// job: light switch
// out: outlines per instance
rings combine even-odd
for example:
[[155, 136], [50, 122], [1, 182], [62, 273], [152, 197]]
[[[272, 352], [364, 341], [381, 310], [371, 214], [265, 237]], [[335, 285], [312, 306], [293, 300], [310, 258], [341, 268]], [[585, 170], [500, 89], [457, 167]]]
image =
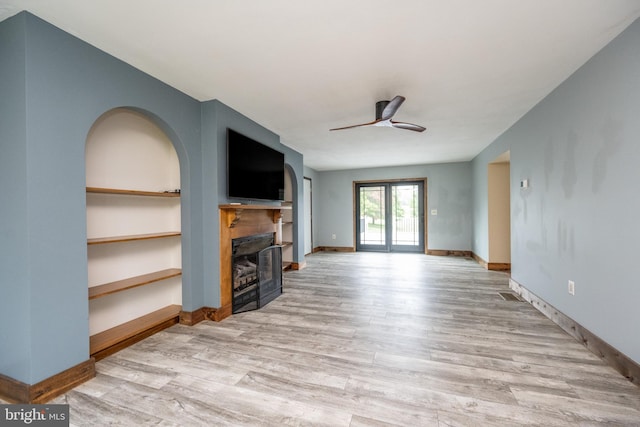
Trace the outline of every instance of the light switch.
[[431, 215], [433, 216], [437, 216], [438, 212], [437, 209], [431, 209]]

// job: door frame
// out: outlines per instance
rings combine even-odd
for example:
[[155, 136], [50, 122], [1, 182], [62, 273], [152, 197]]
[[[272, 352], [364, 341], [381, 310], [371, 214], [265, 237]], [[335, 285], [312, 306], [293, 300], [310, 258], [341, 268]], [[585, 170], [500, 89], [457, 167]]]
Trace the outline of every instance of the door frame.
[[359, 220], [357, 216], [357, 205], [359, 196], [357, 190], [358, 185], [363, 184], [384, 184], [388, 183], [393, 184], [405, 182], [423, 182], [423, 202], [424, 206], [423, 223], [424, 254], [428, 254], [428, 185], [427, 177], [420, 177], [418, 178], [383, 179], [352, 181], [352, 204], [353, 210], [352, 214], [353, 222], [352, 226], [353, 232], [353, 252], [357, 250], [358, 235], [357, 230], [357, 224]]
[[[313, 197], [312, 178], [304, 176], [303, 179], [303, 192], [304, 222], [303, 226], [304, 234], [304, 249], [305, 255], [313, 253], [314, 249], [313, 242]], [[307, 185], [307, 180], [309, 184], [309, 194], [306, 193]], [[310, 248], [310, 252], [306, 252], [308, 242]], [[307, 220], [309, 224], [309, 230], [307, 230]], [[308, 195], [308, 204], [306, 204]]]
[[487, 164], [488, 210], [488, 237], [487, 268], [491, 270], [500, 270], [507, 271], [511, 269], [511, 226], [510, 220], [511, 180], [510, 151], [506, 151]]

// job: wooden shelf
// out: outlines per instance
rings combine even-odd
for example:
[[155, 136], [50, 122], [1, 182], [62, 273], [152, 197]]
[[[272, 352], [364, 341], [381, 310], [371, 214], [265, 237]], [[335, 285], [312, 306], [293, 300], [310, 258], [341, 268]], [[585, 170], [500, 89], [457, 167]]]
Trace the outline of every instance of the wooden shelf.
[[150, 273], [112, 282], [96, 286], [90, 287], [88, 298], [90, 300], [137, 287], [161, 281], [169, 278], [178, 276], [182, 274], [181, 269], [177, 268], [172, 268]]
[[90, 352], [91, 356], [110, 347], [115, 346], [127, 340], [152, 329], [162, 326], [166, 323], [178, 322], [181, 309], [181, 305], [171, 305], [104, 331], [91, 336], [90, 339]]
[[285, 241], [284, 240], [281, 244], [281, 246], [285, 247], [292, 246], [293, 244], [293, 242]]
[[107, 194], [128, 195], [142, 196], [163, 197], [180, 197], [180, 192], [163, 192], [143, 191], [139, 190], [117, 189], [110, 188], [90, 187], [86, 187], [86, 192], [89, 193]]
[[291, 221], [283, 221], [282, 224], [285, 225], [290, 225], [294, 223]]
[[91, 238], [87, 240], [87, 245], [103, 244], [133, 241], [154, 239], [172, 237], [181, 235], [181, 232], [177, 231], [171, 232], [155, 233], [134, 235], [118, 236], [107, 237], [97, 238]]

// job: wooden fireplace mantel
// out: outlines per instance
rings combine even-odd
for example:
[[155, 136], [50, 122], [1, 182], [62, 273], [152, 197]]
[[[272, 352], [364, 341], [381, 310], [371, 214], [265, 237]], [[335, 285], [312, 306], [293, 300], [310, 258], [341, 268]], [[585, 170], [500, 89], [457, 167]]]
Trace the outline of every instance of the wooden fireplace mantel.
[[273, 218], [273, 223], [277, 224], [282, 216], [282, 210], [290, 210], [291, 206], [256, 205], [248, 205], [227, 204], [223, 205], [219, 205], [219, 209], [223, 212], [226, 220], [226, 224], [228, 228], [234, 228], [241, 218], [244, 211], [265, 210], [270, 212]]
[[225, 204], [219, 206], [220, 224], [220, 307], [217, 313], [219, 321], [232, 314], [232, 273], [231, 269], [232, 247], [232, 240], [238, 238], [265, 233], [275, 233], [275, 244], [282, 244], [282, 211], [291, 209], [290, 205], [281, 206], [267, 205], [247, 205]]

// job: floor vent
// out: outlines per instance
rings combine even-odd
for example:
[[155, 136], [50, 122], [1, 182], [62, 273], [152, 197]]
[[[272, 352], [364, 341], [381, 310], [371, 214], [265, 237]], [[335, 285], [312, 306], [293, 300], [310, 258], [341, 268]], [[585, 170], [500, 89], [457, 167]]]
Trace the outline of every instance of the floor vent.
[[499, 292], [497, 293], [501, 296], [503, 300], [508, 301], [517, 301], [522, 302], [523, 300], [516, 294], [509, 292]]

